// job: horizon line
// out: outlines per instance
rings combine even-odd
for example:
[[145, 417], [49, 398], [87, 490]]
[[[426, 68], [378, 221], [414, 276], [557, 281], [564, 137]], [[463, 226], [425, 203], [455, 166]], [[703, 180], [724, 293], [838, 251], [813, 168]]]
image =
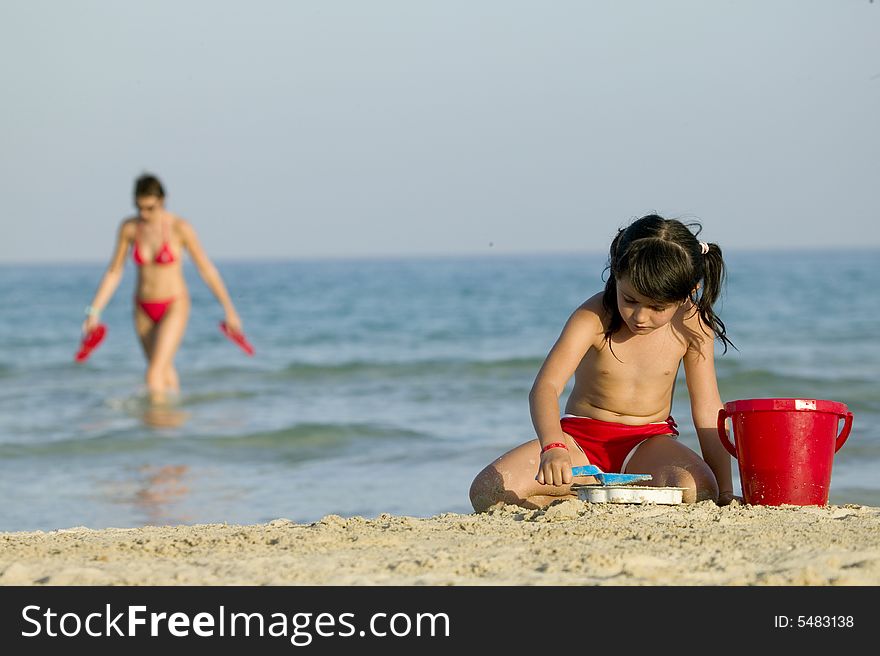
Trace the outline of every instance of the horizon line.
[[[417, 254], [405, 253], [364, 253], [297, 255], [239, 256], [219, 256], [210, 258], [216, 262], [239, 263], [317, 261], [351, 261], [404, 260], [471, 259], [495, 257], [545, 257], [560, 256], [567, 257], [607, 255], [607, 250], [517, 250], [446, 252], [430, 252]], [[722, 249], [725, 254], [771, 253], [786, 252], [817, 253], [833, 253], [845, 251], [864, 252], [880, 251], [880, 245], [818, 246], [763, 246], [731, 247]], [[0, 266], [87, 265], [97, 265], [106, 264], [107, 259], [50, 259], [0, 259]]]

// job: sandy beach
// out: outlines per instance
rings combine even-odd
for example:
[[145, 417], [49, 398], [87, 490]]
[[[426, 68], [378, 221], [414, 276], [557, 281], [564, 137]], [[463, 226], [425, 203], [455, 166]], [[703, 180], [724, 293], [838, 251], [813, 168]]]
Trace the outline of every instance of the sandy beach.
[[810, 585], [880, 585], [880, 508], [855, 505], [819, 507], [766, 507], [735, 504], [721, 509], [710, 502], [679, 506], [590, 504], [570, 499], [533, 512], [509, 505], [479, 515], [444, 514], [429, 518], [384, 515], [371, 519], [330, 515], [312, 524], [297, 524], [283, 518], [261, 525], [205, 525], [93, 530], [81, 527], [45, 532], [0, 533], [0, 585]]

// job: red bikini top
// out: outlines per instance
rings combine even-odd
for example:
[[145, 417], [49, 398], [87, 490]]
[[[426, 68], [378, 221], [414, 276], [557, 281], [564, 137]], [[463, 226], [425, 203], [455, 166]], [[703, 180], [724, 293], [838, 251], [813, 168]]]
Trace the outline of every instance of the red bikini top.
[[[160, 265], [170, 264], [175, 262], [175, 257], [168, 240], [167, 229], [167, 225], [163, 227], [163, 242], [153, 259], [153, 263]], [[146, 262], [141, 255], [136, 234], [132, 254], [133, 260], [137, 266], [143, 266]], [[139, 224], [135, 230], [139, 230], [140, 226]]]

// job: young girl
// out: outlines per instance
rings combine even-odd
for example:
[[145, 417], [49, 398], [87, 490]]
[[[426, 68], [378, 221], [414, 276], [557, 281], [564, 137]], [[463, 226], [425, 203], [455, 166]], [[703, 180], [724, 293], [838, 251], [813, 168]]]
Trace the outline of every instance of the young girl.
[[[723, 322], [712, 311], [724, 278], [724, 264], [719, 246], [698, 241], [695, 234], [682, 222], [650, 214], [620, 230], [610, 246], [609, 276], [604, 291], [593, 296], [574, 311], [538, 373], [529, 396], [532, 421], [538, 438], [507, 452], [480, 472], [471, 486], [470, 497], [475, 510], [482, 511], [499, 502], [536, 508], [561, 498], [571, 498], [572, 468], [592, 463], [605, 472], [647, 473], [654, 477], [648, 485], [684, 487], [683, 502], [711, 499], [725, 505], [733, 498], [730, 458], [718, 439], [716, 424], [721, 402], [714, 369], [714, 343], [717, 337], [726, 350], [729, 343]], [[677, 440], [677, 425], [670, 414], [676, 374], [683, 360], [692, 413], [703, 458]], [[559, 398], [572, 375], [576, 380], [560, 421]], [[594, 483], [593, 477], [581, 477], [575, 482]]]

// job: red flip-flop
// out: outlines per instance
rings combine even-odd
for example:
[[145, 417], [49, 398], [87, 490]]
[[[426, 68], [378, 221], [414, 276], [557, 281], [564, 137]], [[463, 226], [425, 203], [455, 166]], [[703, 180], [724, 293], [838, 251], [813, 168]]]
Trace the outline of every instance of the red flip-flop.
[[220, 322], [220, 329], [230, 340], [236, 344], [249, 356], [253, 356], [255, 351], [253, 347], [246, 338], [243, 333], [234, 332], [229, 328], [225, 322]]
[[102, 324], [98, 324], [87, 333], [82, 339], [80, 348], [75, 357], [75, 362], [84, 362], [95, 348], [102, 342], [106, 334], [106, 325]]

